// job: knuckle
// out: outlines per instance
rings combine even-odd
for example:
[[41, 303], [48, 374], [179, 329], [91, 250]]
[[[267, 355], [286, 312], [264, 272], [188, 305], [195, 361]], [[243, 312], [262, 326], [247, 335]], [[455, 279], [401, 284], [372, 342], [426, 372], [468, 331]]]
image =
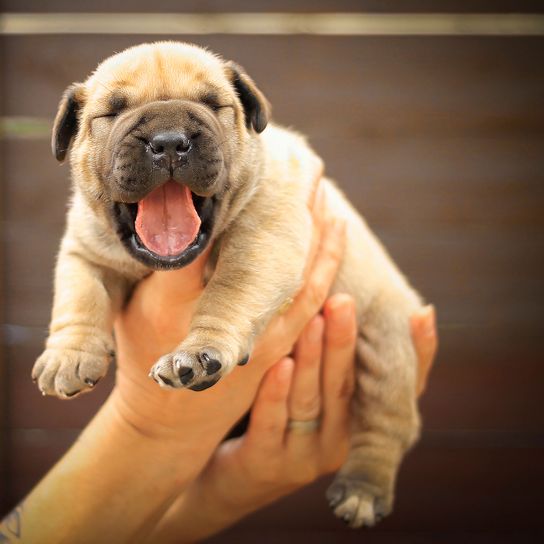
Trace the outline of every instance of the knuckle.
[[341, 400], [345, 400], [347, 401], [351, 399], [355, 391], [355, 380], [352, 372], [339, 384], [337, 391], [337, 398]]
[[317, 282], [315, 281], [309, 284], [307, 288], [307, 299], [312, 309], [312, 314], [320, 308], [323, 304], [326, 298], [328, 291], [328, 286], [322, 281]]
[[293, 403], [292, 412], [296, 415], [295, 419], [311, 419], [315, 417], [320, 413], [320, 406], [321, 404], [319, 396], [317, 395], [308, 396], [301, 398], [294, 399]]
[[343, 248], [341, 244], [339, 244], [336, 238], [331, 237], [326, 241], [329, 242], [325, 244], [323, 249], [324, 255], [326, 258], [334, 263], [339, 263], [342, 257], [343, 253]]
[[276, 358], [279, 360], [281, 358], [293, 353], [294, 347], [294, 341], [290, 341], [292, 340], [286, 338], [279, 344], [278, 349], [278, 354]]
[[341, 374], [334, 376], [329, 383], [328, 389], [331, 399], [335, 399], [345, 401], [349, 401], [355, 393], [356, 385], [355, 368], [351, 367]]
[[265, 436], [275, 436], [283, 433], [284, 430], [282, 425], [278, 422], [270, 421], [260, 421], [255, 424], [258, 429], [259, 433]]
[[335, 327], [334, 325], [329, 329], [329, 333], [327, 336], [327, 341], [330, 346], [337, 348], [345, 348], [354, 346], [357, 338], [357, 332], [354, 328], [350, 327], [349, 328]]

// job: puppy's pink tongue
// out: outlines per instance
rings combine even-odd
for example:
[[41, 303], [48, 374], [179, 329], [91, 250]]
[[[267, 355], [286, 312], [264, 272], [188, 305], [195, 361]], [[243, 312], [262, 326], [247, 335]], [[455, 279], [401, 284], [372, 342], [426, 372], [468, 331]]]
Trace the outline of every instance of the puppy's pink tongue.
[[148, 249], [161, 256], [169, 256], [178, 254], [185, 250], [196, 237], [200, 227], [201, 221], [195, 209], [189, 189], [173, 181], [169, 181], [151, 192], [138, 203], [138, 209], [135, 223], [136, 231], [141, 241]]

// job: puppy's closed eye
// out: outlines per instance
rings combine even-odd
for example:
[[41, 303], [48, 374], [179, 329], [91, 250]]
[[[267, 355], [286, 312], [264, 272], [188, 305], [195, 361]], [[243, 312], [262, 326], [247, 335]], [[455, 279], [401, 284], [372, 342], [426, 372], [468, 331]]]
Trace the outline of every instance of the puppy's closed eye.
[[109, 119], [113, 119], [123, 112], [127, 107], [128, 102], [126, 97], [122, 94], [118, 93], [113, 93], [109, 98], [106, 105], [104, 105], [103, 111], [96, 114], [92, 119], [100, 119], [104, 118]]
[[108, 119], [112, 119], [118, 116], [119, 114], [119, 112], [106, 112], [108, 113], [99, 114], [94, 116], [93, 119], [93, 120], [98, 119], [104, 119], [104, 118]]
[[224, 108], [233, 107], [233, 104], [222, 103], [219, 99], [215, 93], [209, 93], [201, 97], [200, 102], [215, 112], [217, 112]]

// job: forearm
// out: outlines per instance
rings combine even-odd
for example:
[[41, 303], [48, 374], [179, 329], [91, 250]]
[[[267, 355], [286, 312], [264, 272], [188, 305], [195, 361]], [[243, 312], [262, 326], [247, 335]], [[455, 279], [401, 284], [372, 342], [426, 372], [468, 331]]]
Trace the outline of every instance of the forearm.
[[[114, 392], [73, 446], [24, 501], [24, 508], [20, 518], [20, 540], [13, 538], [14, 542], [28, 542], [33, 544], [55, 542], [85, 543], [108, 542], [116, 543], [133, 542], [140, 540], [202, 467], [193, 459], [207, 459], [201, 454], [207, 444], [198, 443], [199, 455], [194, 455], [195, 444], [189, 438], [187, 442], [172, 444], [171, 440], [144, 434], [121, 415]], [[215, 445], [212, 441], [208, 446], [211, 454]]]
[[268, 489], [261, 495], [255, 492], [254, 488], [247, 490], [241, 481], [232, 482], [232, 474], [220, 475], [214, 469], [213, 474], [209, 473], [195, 481], [191, 486], [174, 501], [163, 518], [159, 521], [146, 542], [152, 543], [159, 542], [163, 544], [176, 544], [196, 542], [220, 532], [256, 510], [257, 510], [285, 493], [270, 494]]

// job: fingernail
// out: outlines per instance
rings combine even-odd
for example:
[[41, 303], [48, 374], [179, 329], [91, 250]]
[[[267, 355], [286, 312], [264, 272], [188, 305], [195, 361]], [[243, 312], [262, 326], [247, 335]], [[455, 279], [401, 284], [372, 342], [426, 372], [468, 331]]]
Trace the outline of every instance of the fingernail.
[[286, 357], [278, 363], [279, 367], [277, 373], [277, 378], [281, 383], [285, 383], [290, 381], [294, 366], [294, 362], [292, 358]]
[[435, 334], [436, 326], [436, 317], [434, 305], [427, 305], [424, 310], [424, 317], [423, 334], [426, 336], [432, 336]]
[[343, 218], [335, 217], [332, 222], [332, 228], [333, 232], [337, 235], [341, 235], [344, 232], [346, 224], [345, 220]]
[[350, 295], [339, 294], [334, 297], [331, 302], [327, 307], [328, 313], [327, 311], [328, 317], [332, 318], [337, 326], [347, 326], [353, 318], [354, 307]]
[[323, 208], [324, 201], [325, 195], [323, 187], [323, 184], [319, 181], [317, 187], [316, 201], [317, 209], [320, 210]]

